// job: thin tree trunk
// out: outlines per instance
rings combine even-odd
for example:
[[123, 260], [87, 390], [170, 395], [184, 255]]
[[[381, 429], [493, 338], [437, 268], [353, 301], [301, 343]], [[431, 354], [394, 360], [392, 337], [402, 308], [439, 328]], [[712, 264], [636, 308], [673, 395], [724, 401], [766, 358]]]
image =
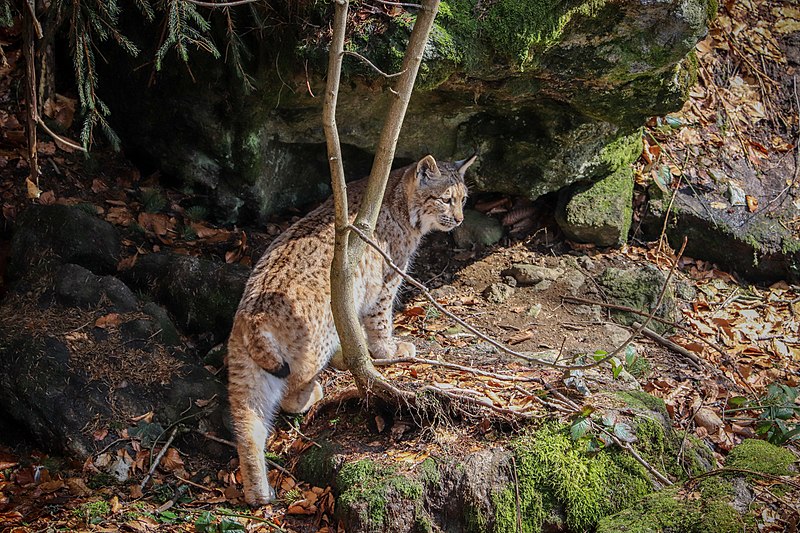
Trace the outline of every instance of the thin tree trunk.
[[[30, 173], [30, 182], [28, 186], [29, 196], [38, 196], [39, 186], [39, 173], [36, 126], [38, 114], [35, 59], [35, 41], [37, 36], [38, 23], [35, 16], [35, 3], [31, 0], [26, 0], [25, 4], [22, 9], [23, 13], [23, 51], [26, 63], [26, 91], [28, 158]], [[31, 185], [35, 185], [35, 190]]]
[[[348, 8], [348, 0], [335, 0], [335, 11], [323, 116], [332, 181], [335, 213], [335, 239], [334, 254], [331, 270], [331, 307], [345, 362], [353, 375], [362, 394], [370, 390], [373, 384], [377, 384], [379, 389], [394, 394], [405, 395], [383, 380], [373, 365], [368, 351], [367, 340], [356, 309], [355, 300], [354, 274], [365, 248], [365, 243], [357, 238], [351, 239], [349, 228], [349, 212], [341, 153], [335, 116], [341, 69]], [[427, 41], [439, 6], [439, 0], [424, 0], [413, 29], [403, 62], [403, 69], [393, 93], [395, 97], [389, 108], [369, 180], [354, 224], [368, 235], [372, 235], [378, 216], [400, 132]]]

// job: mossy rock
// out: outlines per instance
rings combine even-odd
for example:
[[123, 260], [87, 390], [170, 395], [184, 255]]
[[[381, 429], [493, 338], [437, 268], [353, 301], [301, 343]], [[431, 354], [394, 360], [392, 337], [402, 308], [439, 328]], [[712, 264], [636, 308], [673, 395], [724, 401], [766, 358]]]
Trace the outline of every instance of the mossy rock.
[[[610, 300], [614, 303], [640, 310], [645, 313], [650, 313], [658, 301], [659, 294], [666, 280], [666, 274], [654, 266], [649, 264], [638, 268], [623, 269], [614, 267], [609, 267], [599, 276], [598, 281], [603, 287]], [[667, 287], [659, 307], [655, 311], [655, 316], [670, 321], [675, 320], [677, 302], [676, 297], [676, 284], [673, 280]], [[643, 322], [646, 318], [637, 314], [614, 310], [611, 314], [614, 319], [623, 324], [631, 325], [635, 322]], [[660, 333], [667, 332], [667, 326], [659, 322], [651, 321], [648, 327]]]
[[747, 520], [737, 512], [732, 505], [733, 497], [733, 486], [716, 480], [709, 480], [698, 485], [699, 496], [682, 494], [680, 486], [671, 487], [646, 496], [628, 508], [614, 515], [601, 519], [597, 526], [596, 533], [735, 533], [748, 530]]
[[724, 464], [729, 468], [748, 470], [771, 475], [796, 475], [798, 471], [794, 467], [799, 459], [790, 451], [762, 440], [752, 439], [746, 439], [729, 453]]
[[602, 246], [616, 246], [624, 243], [627, 239], [632, 217], [633, 173], [632, 168], [623, 168], [599, 181], [587, 186], [579, 186], [563, 193], [556, 214], [556, 220], [567, 238], [581, 243], [592, 243]]

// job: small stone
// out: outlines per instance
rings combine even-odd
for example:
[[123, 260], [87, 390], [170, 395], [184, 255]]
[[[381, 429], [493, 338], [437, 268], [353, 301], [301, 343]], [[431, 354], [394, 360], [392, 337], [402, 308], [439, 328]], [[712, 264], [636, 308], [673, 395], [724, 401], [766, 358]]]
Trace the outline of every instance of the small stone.
[[559, 268], [550, 268], [534, 265], [517, 263], [512, 265], [512, 267], [502, 272], [502, 276], [510, 276], [514, 278], [519, 285], [526, 286], [536, 285], [543, 281], [553, 281], [557, 279], [563, 274], [563, 270]]
[[536, 319], [534, 318], [538, 317], [541, 312], [542, 308], [541, 304], [538, 303], [533, 305], [528, 309], [527, 313], [530, 317]]
[[511, 287], [516, 287], [517, 285], [517, 280], [512, 276], [503, 276], [502, 281], [507, 285]]
[[569, 291], [572, 295], [576, 295], [584, 284], [586, 280], [586, 278], [582, 273], [577, 270], [567, 270], [563, 276], [562, 276], [561, 280], [567, 287]]
[[578, 265], [586, 270], [592, 272], [595, 268], [595, 263], [590, 257], [586, 256], [582, 256], [577, 259]]
[[742, 206], [746, 205], [746, 195], [743, 189], [739, 185], [732, 181], [728, 182], [727, 196], [731, 205], [734, 206]]
[[499, 304], [503, 303], [509, 299], [514, 293], [514, 288], [502, 283], [495, 283], [488, 286], [482, 293], [483, 297], [490, 303]]
[[501, 240], [503, 233], [503, 225], [496, 219], [476, 211], [468, 209], [464, 211], [464, 219], [461, 225], [453, 230], [452, 234], [457, 247], [464, 249], [481, 248], [493, 245]]
[[695, 416], [695, 423], [699, 426], [704, 428], [711, 434], [716, 433], [723, 424], [723, 423], [719, 416], [712, 410], [706, 407], [702, 407], [697, 412]]

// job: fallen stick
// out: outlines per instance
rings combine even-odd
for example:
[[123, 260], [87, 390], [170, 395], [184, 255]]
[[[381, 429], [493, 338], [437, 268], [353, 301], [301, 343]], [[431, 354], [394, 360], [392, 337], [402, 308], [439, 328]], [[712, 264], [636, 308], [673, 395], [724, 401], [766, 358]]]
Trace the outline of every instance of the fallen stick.
[[[692, 366], [701, 371], [703, 367], [703, 360], [688, 350], [650, 329], [645, 327], [641, 330], [644, 335], [665, 347], [687, 358]], [[634, 322], [634, 327], [638, 327], [640, 325], [638, 322]]]
[[173, 430], [170, 436], [160, 451], [157, 455], [150, 468], [147, 474], [143, 480], [140, 484], [140, 489], [144, 489], [147, 484], [158, 466], [163, 458], [163, 457], [173, 441], [178, 431], [177, 425]]

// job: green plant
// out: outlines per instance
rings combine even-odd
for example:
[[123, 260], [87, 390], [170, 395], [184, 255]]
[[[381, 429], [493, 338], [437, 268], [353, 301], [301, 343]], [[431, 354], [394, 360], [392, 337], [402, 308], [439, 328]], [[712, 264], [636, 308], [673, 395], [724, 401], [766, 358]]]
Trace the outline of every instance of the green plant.
[[143, 189], [141, 199], [145, 211], [149, 213], [156, 213], [162, 211], [167, 205], [168, 201], [165, 195], [157, 188]]
[[208, 216], [208, 210], [205, 206], [199, 205], [195, 205], [189, 207], [185, 209], [184, 214], [188, 219], [194, 222], [205, 220]]
[[103, 519], [107, 515], [112, 511], [109, 503], [103, 500], [97, 500], [95, 501], [87, 502], [81, 505], [73, 511], [76, 515], [85, 521], [87, 525], [90, 524], [99, 524]]
[[197, 519], [194, 523], [194, 528], [197, 533], [223, 533], [233, 531], [245, 531], [244, 526], [237, 521], [224, 518], [218, 521], [217, 517], [209, 511], [204, 511]]
[[746, 411], [760, 411], [755, 430], [758, 435], [762, 435], [768, 442], [779, 445], [794, 440], [800, 439], [800, 424], [796, 420], [800, 412], [800, 406], [795, 402], [800, 392], [800, 387], [792, 387], [779, 383], [769, 385], [766, 394], [754, 402], [740, 396], [731, 398], [728, 403], [734, 407], [726, 410], [724, 414]]

